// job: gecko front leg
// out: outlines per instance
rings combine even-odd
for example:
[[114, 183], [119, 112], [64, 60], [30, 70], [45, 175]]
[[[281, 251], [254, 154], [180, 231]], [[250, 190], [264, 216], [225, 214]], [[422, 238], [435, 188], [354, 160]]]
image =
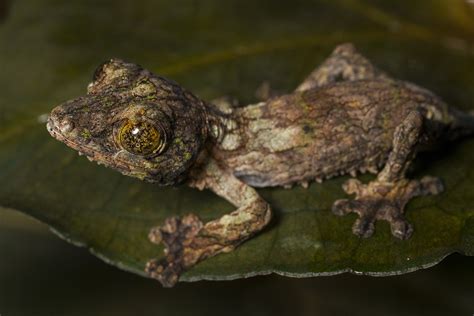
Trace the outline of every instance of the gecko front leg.
[[410, 180], [405, 177], [406, 171], [416, 152], [416, 148], [422, 136], [424, 116], [417, 110], [409, 113], [405, 119], [395, 131], [393, 139], [393, 147], [383, 170], [378, 174], [377, 178], [366, 185], [355, 179], [350, 179], [343, 185], [343, 189], [349, 194], [355, 194], [356, 198], [352, 200], [344, 199], [336, 201], [333, 206], [333, 212], [338, 215], [342, 215], [352, 212], [359, 216], [353, 227], [354, 234], [364, 237], [370, 237], [374, 231], [374, 224], [376, 220], [384, 220], [390, 223], [392, 233], [396, 238], [405, 239], [410, 237], [413, 230], [411, 225], [407, 222], [404, 216], [405, 205], [414, 197], [418, 196], [439, 194], [443, 189], [442, 183], [438, 178], [426, 176], [419, 180]]
[[246, 240], [264, 228], [269, 222], [271, 218], [271, 212], [269, 204], [251, 187], [242, 182], [229, 172], [220, 168], [212, 158], [199, 175], [199, 178], [190, 185], [200, 188], [209, 188], [220, 196], [226, 199], [238, 208], [234, 211], [217, 219], [204, 224], [196, 215], [190, 214], [183, 217], [169, 217], [163, 225], [152, 229], [148, 239], [157, 244], [161, 242], [165, 245], [165, 259], [152, 260], [147, 263], [146, 272], [152, 277], [158, 280], [166, 287], [172, 287], [178, 281], [180, 274], [206, 258], [225, 252], [229, 252]]

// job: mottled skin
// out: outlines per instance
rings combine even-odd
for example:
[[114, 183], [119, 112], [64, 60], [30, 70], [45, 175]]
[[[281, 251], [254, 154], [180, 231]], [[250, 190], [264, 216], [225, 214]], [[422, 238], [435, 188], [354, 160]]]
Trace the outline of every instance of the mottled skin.
[[245, 107], [233, 107], [224, 102], [207, 103], [171, 81], [153, 74], [137, 65], [116, 60], [100, 65], [86, 95], [55, 108], [49, 118], [48, 129], [54, 137], [86, 155], [89, 159], [113, 168], [127, 175], [163, 185], [185, 184], [201, 189], [210, 189], [236, 206], [236, 211], [204, 224], [195, 214], [167, 219], [163, 225], [153, 228], [149, 235], [150, 241], [166, 245], [165, 258], [148, 262], [146, 271], [165, 286], [174, 286], [182, 272], [204, 259], [223, 252], [228, 252], [263, 229], [271, 219], [271, 207], [252, 187], [306, 185], [312, 180], [320, 181], [338, 175], [368, 171], [378, 173], [376, 179], [365, 185], [353, 178], [344, 184], [344, 191], [357, 197], [335, 201], [333, 211], [340, 215], [353, 212], [360, 216], [353, 226], [353, 233], [368, 238], [374, 231], [374, 222], [379, 219], [389, 221], [394, 237], [408, 239], [413, 230], [404, 217], [404, 206], [412, 197], [440, 193], [443, 189], [439, 178], [425, 177], [420, 180], [408, 180], [404, 174], [416, 153], [434, 143], [470, 133], [474, 125], [473, 117], [449, 107], [433, 94], [412, 84], [393, 79], [375, 67], [349, 43], [337, 47], [329, 58], [320, 66], [291, 94], [271, 98], [263, 102]]

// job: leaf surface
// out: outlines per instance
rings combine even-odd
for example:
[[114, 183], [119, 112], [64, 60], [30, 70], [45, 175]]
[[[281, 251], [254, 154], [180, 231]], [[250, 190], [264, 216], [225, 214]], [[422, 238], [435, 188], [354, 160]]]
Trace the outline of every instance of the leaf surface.
[[[71, 242], [88, 247], [93, 253], [110, 263], [142, 275], [145, 261], [162, 255], [162, 249], [151, 244], [146, 238], [150, 227], [160, 224], [167, 216], [196, 212], [205, 222], [233, 210], [232, 206], [210, 192], [200, 192], [186, 187], [162, 188], [130, 178], [91, 163], [49, 136], [42, 119], [56, 104], [84, 93], [96, 65], [112, 56], [139, 63], [156, 73], [171, 77], [206, 100], [230, 94], [245, 103], [255, 101], [254, 92], [262, 81], [268, 80], [276, 90], [290, 91], [341, 42], [352, 42], [381, 68], [397, 77], [417, 83], [437, 93], [449, 103], [465, 110], [474, 108], [474, 41], [474, 17], [472, 8], [462, 0], [443, 0], [391, 5], [386, 1], [238, 1], [142, 1], [138, 4], [130, 1], [79, 1], [30, 0], [12, 3], [0, 27], [0, 59], [2, 63], [0, 80], [0, 205], [24, 212], [50, 225], [53, 230]], [[386, 223], [378, 223], [375, 236], [361, 240], [350, 232], [355, 216], [336, 217], [330, 210], [333, 201], [345, 196], [340, 186], [348, 177], [342, 177], [319, 184], [312, 184], [309, 189], [264, 189], [260, 191], [276, 211], [276, 223], [232, 253], [215, 257], [198, 265], [183, 276], [184, 280], [229, 279], [274, 272], [297, 277], [332, 274], [347, 271], [378, 275], [398, 274], [433, 265], [452, 252], [474, 255], [474, 139], [466, 139], [418, 157], [411, 176], [418, 177], [427, 174], [439, 176], [445, 181], [446, 192], [438, 196], [417, 198], [408, 205], [407, 216], [416, 230], [409, 242], [393, 239]]]

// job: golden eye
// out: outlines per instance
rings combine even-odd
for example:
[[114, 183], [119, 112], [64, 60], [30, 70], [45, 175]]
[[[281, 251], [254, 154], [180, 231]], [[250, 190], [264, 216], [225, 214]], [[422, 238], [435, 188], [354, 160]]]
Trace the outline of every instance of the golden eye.
[[129, 152], [137, 155], [146, 156], [161, 152], [165, 146], [166, 136], [151, 124], [146, 122], [130, 122], [130, 121], [121, 127], [118, 137], [122, 147]]

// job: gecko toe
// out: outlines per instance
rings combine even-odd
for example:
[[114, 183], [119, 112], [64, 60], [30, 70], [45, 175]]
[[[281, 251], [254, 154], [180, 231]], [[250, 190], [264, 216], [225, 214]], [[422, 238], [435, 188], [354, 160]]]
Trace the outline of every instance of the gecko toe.
[[411, 224], [410, 224], [404, 219], [399, 219], [395, 220], [392, 220], [390, 223], [392, 235], [400, 239], [405, 240], [410, 238], [413, 232], [413, 228]]
[[351, 200], [347, 199], [340, 199], [336, 201], [335, 201], [332, 207], [332, 211], [335, 215], [342, 216], [352, 212], [354, 212], [354, 205]]
[[444, 191], [444, 187], [443, 183], [440, 178], [429, 176], [424, 176], [420, 181], [421, 190], [423, 195], [436, 195]]
[[165, 258], [166, 259], [156, 259], [148, 261], [146, 265], [145, 272], [151, 277], [157, 280], [165, 287], [172, 287], [178, 282], [179, 276], [183, 270], [180, 264], [176, 265], [169, 261]]
[[148, 237], [148, 238], [151, 242], [155, 244], [159, 244], [162, 242], [162, 238], [161, 227], [153, 227], [150, 231]]
[[375, 225], [374, 224], [375, 220], [373, 217], [367, 216], [362, 216], [355, 221], [352, 229], [353, 233], [358, 236], [363, 238], [367, 238], [373, 235], [375, 229]]
[[366, 188], [366, 185], [365, 185], [357, 179], [353, 178], [349, 179], [342, 185], [343, 190], [348, 194], [357, 194]]
[[390, 223], [391, 232], [394, 237], [404, 240], [410, 238], [413, 232], [413, 228], [406, 220], [404, 214], [406, 203], [416, 196], [431, 195], [439, 194], [443, 189], [442, 183], [438, 178], [426, 176], [420, 180], [409, 180], [403, 179], [396, 182], [373, 181], [366, 185], [355, 179], [351, 179], [344, 184], [344, 190], [357, 196], [353, 199], [346, 199], [338, 200], [333, 204], [332, 211], [337, 215], [344, 215], [350, 213], [356, 213], [359, 217], [354, 224], [352, 230], [354, 234], [364, 238], [369, 237], [374, 233], [376, 220], [384, 220]]

